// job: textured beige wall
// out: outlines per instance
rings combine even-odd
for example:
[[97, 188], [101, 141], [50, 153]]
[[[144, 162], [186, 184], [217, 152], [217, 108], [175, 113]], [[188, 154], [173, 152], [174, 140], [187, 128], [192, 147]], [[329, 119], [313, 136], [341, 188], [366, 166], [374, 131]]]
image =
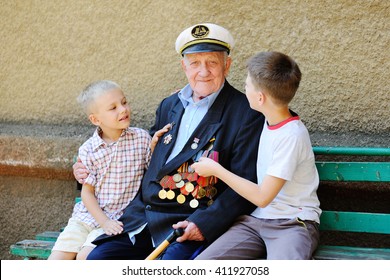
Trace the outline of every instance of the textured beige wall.
[[0, 60], [0, 122], [35, 123], [57, 124], [62, 123], [87, 123], [74, 99], [84, 86], [96, 79], [112, 79], [121, 84], [129, 95], [133, 110], [133, 124], [146, 128], [152, 123], [157, 103], [174, 89], [182, 87], [185, 83], [185, 78], [179, 66], [179, 58], [174, 49], [174, 42], [181, 30], [196, 23], [206, 21], [218, 23], [230, 29], [237, 42], [233, 55], [234, 63], [229, 79], [233, 85], [242, 90], [245, 73], [244, 63], [248, 57], [258, 51], [267, 50], [277, 50], [292, 55], [298, 62], [304, 75], [301, 88], [292, 106], [301, 116], [311, 131], [356, 131], [380, 133], [390, 131], [389, 112], [390, 82], [390, 1], [357, 1], [353, 0], [315, 1], [229, 1], [138, 0], [80, 1], [13, 0], [3, 1], [0, 6]]
[[[301, 116], [311, 131], [316, 133], [316, 145], [348, 145], [353, 141], [357, 145], [387, 145], [390, 128], [389, 116], [390, 78], [390, 1], [369, 1], [337, 0], [331, 1], [269, 0], [263, 1], [211, 0], [195, 1], [173, 0], [16, 0], [8, 1], [2, 0], [0, 6], [0, 212], [0, 259], [14, 259], [8, 252], [9, 246], [19, 240], [33, 237], [36, 233], [46, 230], [56, 230], [65, 224], [71, 213], [74, 197], [78, 195], [71, 174], [72, 159], [78, 147], [91, 133], [91, 128], [75, 102], [76, 96], [89, 83], [98, 79], [112, 79], [121, 84], [130, 97], [133, 111], [133, 125], [148, 128], [152, 123], [156, 107], [162, 98], [187, 83], [179, 65], [179, 57], [174, 50], [175, 38], [185, 28], [200, 22], [215, 22], [230, 29], [237, 42], [233, 53], [234, 63], [229, 78], [232, 84], [243, 91], [246, 59], [257, 51], [274, 50], [285, 52], [297, 59], [303, 73], [302, 85], [292, 106]], [[330, 132], [332, 137], [322, 138], [324, 131]], [[375, 136], [367, 140], [369, 134]]]

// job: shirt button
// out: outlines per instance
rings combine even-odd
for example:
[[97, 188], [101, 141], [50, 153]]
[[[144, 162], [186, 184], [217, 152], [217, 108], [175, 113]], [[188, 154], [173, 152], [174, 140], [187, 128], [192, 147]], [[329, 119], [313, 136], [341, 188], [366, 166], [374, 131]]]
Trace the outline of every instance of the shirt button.
[[146, 205], [145, 209], [148, 211], [150, 211], [152, 208], [152, 206], [150, 205]]

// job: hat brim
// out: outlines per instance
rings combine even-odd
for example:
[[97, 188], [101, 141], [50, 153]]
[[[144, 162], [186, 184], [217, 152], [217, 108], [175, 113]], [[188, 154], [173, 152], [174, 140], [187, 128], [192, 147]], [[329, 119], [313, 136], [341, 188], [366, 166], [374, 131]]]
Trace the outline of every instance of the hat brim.
[[217, 52], [226, 51], [229, 55], [229, 49], [226, 47], [218, 44], [208, 43], [200, 43], [196, 44], [189, 46], [183, 50], [181, 54], [183, 54], [181, 55], [193, 53], [208, 52]]

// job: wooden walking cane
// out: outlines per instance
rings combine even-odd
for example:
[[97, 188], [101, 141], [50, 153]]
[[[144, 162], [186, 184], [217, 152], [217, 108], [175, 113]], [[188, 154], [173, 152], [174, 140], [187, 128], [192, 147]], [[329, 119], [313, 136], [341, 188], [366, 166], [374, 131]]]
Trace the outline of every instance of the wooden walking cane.
[[153, 260], [157, 258], [168, 245], [178, 237], [182, 235], [183, 235], [184, 231], [183, 228], [180, 228], [173, 230], [167, 238], [144, 260]]

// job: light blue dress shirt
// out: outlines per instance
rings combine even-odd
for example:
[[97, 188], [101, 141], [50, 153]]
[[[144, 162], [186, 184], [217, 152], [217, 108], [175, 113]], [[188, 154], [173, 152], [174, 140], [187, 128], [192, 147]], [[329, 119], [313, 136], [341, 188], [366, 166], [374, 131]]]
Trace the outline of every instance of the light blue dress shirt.
[[178, 96], [182, 103], [185, 110], [181, 120], [180, 126], [178, 132], [177, 138], [175, 144], [171, 153], [167, 160], [167, 163], [176, 156], [178, 155], [185, 145], [194, 131], [208, 111], [218, 96], [223, 86], [216, 92], [196, 102], [195, 103], [192, 97], [193, 93], [192, 89], [188, 83], [179, 93]]

